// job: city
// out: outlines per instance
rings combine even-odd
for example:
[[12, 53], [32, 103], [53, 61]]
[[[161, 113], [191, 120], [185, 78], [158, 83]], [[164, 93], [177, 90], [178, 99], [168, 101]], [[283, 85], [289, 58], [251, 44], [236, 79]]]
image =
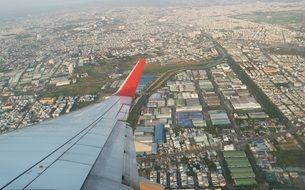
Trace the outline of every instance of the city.
[[65, 115], [106, 100], [118, 90], [138, 59], [145, 58], [147, 62], [127, 120], [132, 128], [139, 176], [144, 178], [164, 189], [304, 189], [305, 183], [305, 81], [305, 1], [255, 1], [228, 3], [211, 2], [210, 6], [191, 1], [187, 5], [167, 6], [146, 6], [143, 13], [143, 7], [115, 7], [109, 8], [93, 7], [79, 11], [66, 11], [35, 16], [31, 15], [20, 19], [0, 21], [0, 133], [5, 134]]

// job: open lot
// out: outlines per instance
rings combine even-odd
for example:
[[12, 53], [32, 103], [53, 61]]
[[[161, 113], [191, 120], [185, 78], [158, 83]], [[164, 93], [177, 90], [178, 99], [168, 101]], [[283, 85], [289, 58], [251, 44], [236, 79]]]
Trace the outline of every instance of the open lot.
[[301, 167], [305, 167], [305, 163], [304, 160], [305, 156], [305, 152], [304, 151], [296, 150], [281, 150], [274, 153], [274, 154], [277, 158], [277, 163], [281, 166], [283, 167], [288, 166]]
[[295, 11], [282, 11], [278, 12], [255, 12], [251, 14], [244, 14], [233, 16], [233, 18], [251, 21], [254, 22], [261, 23], [276, 24], [283, 25], [298, 24], [304, 22], [304, 14], [303, 12]]

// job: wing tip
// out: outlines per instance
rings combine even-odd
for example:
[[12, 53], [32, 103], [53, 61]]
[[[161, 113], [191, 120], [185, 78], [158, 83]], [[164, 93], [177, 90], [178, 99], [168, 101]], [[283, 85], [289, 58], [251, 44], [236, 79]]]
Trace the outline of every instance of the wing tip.
[[128, 76], [123, 83], [119, 89], [115, 94], [115, 95], [119, 96], [123, 96], [134, 97], [139, 81], [141, 77], [144, 66], [146, 62], [146, 59], [142, 58], [140, 58], [137, 63]]

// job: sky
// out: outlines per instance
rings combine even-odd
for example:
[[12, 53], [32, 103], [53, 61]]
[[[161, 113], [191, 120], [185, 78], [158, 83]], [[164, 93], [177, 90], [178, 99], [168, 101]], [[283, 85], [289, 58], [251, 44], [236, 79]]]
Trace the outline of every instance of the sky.
[[66, 7], [70, 7], [84, 5], [89, 5], [95, 3], [95, 4], [116, 5], [128, 5], [146, 3], [144, 2], [156, 3], [165, 2], [169, 0], [0, 0], [0, 11], [20, 11], [28, 9], [33, 10], [38, 8], [44, 9], [61, 8]]
[[[194, 4], [208, 5], [209, 4], [226, 4], [236, 2], [244, 1], [249, 2], [257, 0], [0, 0], [0, 20], [2, 16], [3, 17], [20, 16], [31, 14], [49, 12], [54, 11], [59, 11], [65, 9], [70, 9], [84, 7], [92, 5], [98, 5], [102, 7], [116, 6], [134, 6], [139, 5], [137, 6], [147, 5], [164, 6]], [[284, 0], [277, 0], [280, 1], [286, 1]]]
[[93, 1], [98, 1], [96, 0], [0, 0], [0, 10], [19, 10], [31, 8], [44, 7], [64, 6], [71, 6], [79, 4], [85, 4], [89, 3]]
[[168, 2], [179, 2], [184, 0], [0, 0], [0, 17], [10, 17], [27, 15], [31, 14], [49, 12], [77, 8], [95, 5], [104, 6], [104, 7], [119, 6], [152, 5], [169, 5]]
[[0, 0], [0, 16], [18, 16], [28, 14], [32, 14], [44, 12], [49, 12], [51, 11], [64, 9], [73, 8], [90, 5], [91, 4], [98, 1], [99, 0]]

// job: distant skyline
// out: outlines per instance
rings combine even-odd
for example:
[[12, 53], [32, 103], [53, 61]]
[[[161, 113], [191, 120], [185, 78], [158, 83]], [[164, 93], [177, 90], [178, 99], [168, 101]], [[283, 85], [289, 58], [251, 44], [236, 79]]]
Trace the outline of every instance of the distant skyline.
[[35, 14], [40, 13], [49, 13], [54, 11], [58, 11], [70, 9], [80, 8], [84, 7], [84, 8], [95, 5], [109, 7], [116, 6], [114, 7], [125, 6], [133, 6], [140, 5], [138, 6], [147, 5], [167, 5], [178, 4], [186, 0], [0, 0], [0, 17], [5, 18]]
[[10, 10], [14, 11], [29, 8], [46, 7], [63, 6], [70, 6], [82, 4], [86, 4], [99, 0], [0, 0], [0, 10]]
[[94, 2], [96, 2], [96, 0], [0, 0], [0, 16], [3, 17], [20, 16], [30, 14], [40, 13], [45, 12], [49, 12], [55, 10], [59, 10], [63, 9], [79, 7], [79, 6], [84, 5], [82, 6], [88, 5]]
[[[195, 5], [201, 6], [210, 5], [231, 4], [245, 2], [257, 2], [257, 0], [0, 0], [0, 19], [12, 17], [17, 16], [21, 16], [34, 14], [41, 13], [51, 13], [49, 12], [71, 9], [93, 6], [109, 7], [138, 6], [171, 6], [188, 5], [186, 6]], [[294, 0], [260, 0], [263, 1], [271, 1], [288, 2]]]

